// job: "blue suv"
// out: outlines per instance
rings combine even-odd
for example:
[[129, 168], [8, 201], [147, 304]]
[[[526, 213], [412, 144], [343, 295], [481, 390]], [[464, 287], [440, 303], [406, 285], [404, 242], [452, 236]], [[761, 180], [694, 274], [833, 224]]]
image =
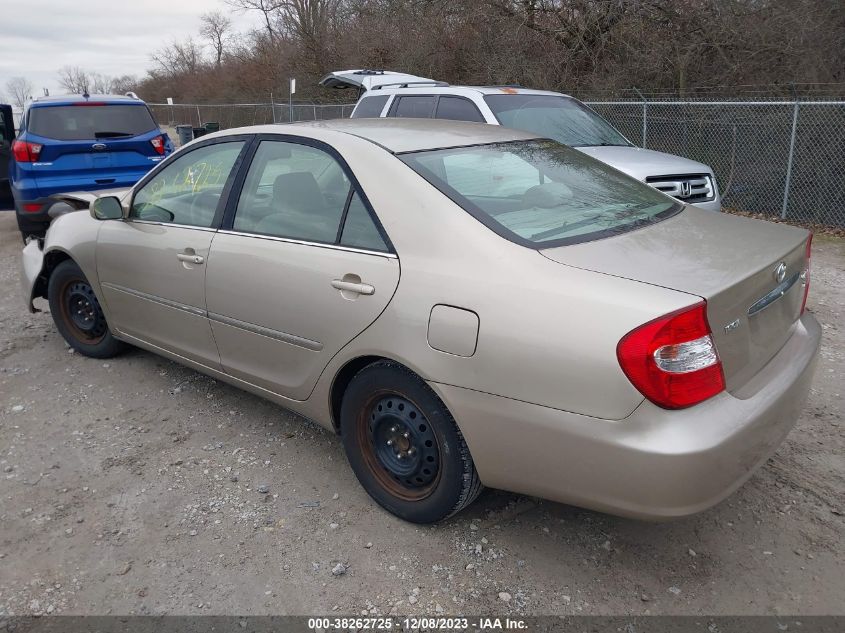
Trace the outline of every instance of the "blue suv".
[[145, 103], [131, 94], [127, 96], [94, 96], [88, 95], [38, 98], [27, 106], [21, 121], [19, 134], [12, 146], [12, 159], [9, 167], [10, 183], [19, 227], [24, 238], [30, 236], [43, 237], [50, 222], [48, 212], [53, 201], [48, 196], [59, 193], [128, 187], [133, 185], [149, 170], [174, 150], [168, 136], [162, 132]]

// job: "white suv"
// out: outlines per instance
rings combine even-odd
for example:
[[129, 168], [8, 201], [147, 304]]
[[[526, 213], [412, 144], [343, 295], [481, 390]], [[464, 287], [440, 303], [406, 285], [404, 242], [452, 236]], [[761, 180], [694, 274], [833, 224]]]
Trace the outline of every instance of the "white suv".
[[507, 86], [453, 86], [443, 82], [396, 72], [376, 70], [345, 70], [331, 73], [321, 80], [320, 85], [335, 88], [358, 88], [360, 96], [351, 118], [406, 117], [474, 121], [531, 131], [573, 147], [684, 202], [709, 210], [721, 211], [721, 203], [713, 171], [707, 165], [674, 155], [636, 147], [608, 122], [575, 98], [560, 93]]

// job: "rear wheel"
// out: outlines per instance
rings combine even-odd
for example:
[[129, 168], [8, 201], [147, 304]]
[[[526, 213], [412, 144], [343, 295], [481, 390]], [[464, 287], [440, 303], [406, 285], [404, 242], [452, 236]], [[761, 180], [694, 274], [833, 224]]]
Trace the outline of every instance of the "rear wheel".
[[83, 355], [96, 358], [109, 358], [123, 351], [126, 345], [111, 334], [100, 304], [90, 284], [76, 263], [71, 260], [66, 260], [58, 265], [50, 276], [48, 287], [48, 299], [52, 316], [57, 328], [68, 344]]
[[376, 502], [395, 515], [412, 522], [431, 523], [455, 514], [472, 502], [482, 490], [469, 450], [453, 418], [445, 406], [425, 382], [405, 367], [389, 361], [381, 361], [363, 369], [353, 378], [344, 394], [341, 410], [341, 433], [346, 454], [359, 481]]

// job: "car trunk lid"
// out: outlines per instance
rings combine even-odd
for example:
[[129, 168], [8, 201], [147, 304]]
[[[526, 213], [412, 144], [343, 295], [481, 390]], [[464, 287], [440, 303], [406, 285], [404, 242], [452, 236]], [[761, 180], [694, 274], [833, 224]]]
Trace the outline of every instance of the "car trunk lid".
[[426, 84], [433, 85], [448, 85], [431, 79], [398, 72], [379, 70], [358, 69], [352, 70], [336, 71], [328, 74], [320, 80], [319, 85], [326, 87], [339, 89], [356, 88], [363, 90], [370, 90], [385, 86], [401, 86]]
[[784, 346], [800, 316], [804, 292], [803, 272], [807, 269], [806, 246], [809, 234], [806, 230], [686, 207], [680, 214], [657, 224], [606, 239], [540, 251], [547, 257], [563, 264], [682, 291], [706, 299], [708, 319], [724, 370], [728, 391], [738, 390]]

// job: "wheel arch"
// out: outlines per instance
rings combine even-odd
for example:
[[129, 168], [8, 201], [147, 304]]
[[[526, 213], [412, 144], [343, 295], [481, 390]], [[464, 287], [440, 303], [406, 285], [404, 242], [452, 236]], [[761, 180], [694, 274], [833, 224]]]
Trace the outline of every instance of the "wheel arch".
[[68, 260], [75, 261], [71, 255], [65, 250], [58, 248], [53, 248], [44, 254], [42, 269], [34, 284], [32, 294], [32, 298], [39, 298], [48, 299], [47, 294], [50, 277], [57, 266], [63, 262]]
[[423, 374], [408, 363], [404, 362], [400, 359], [377, 353], [372, 353], [361, 355], [348, 360], [337, 370], [332, 381], [329, 394], [329, 405], [331, 426], [336, 433], [340, 433], [341, 419], [341, 406], [345, 392], [355, 375], [369, 365], [384, 361], [392, 363], [413, 374], [422, 380], [427, 381]]
[[329, 401], [331, 421], [332, 427], [336, 433], [340, 433], [341, 417], [340, 413], [344, 394], [354, 376], [360, 371], [366, 367], [377, 362], [387, 360], [397, 362], [389, 358], [377, 355], [365, 355], [348, 360], [336, 373], [331, 385]]

